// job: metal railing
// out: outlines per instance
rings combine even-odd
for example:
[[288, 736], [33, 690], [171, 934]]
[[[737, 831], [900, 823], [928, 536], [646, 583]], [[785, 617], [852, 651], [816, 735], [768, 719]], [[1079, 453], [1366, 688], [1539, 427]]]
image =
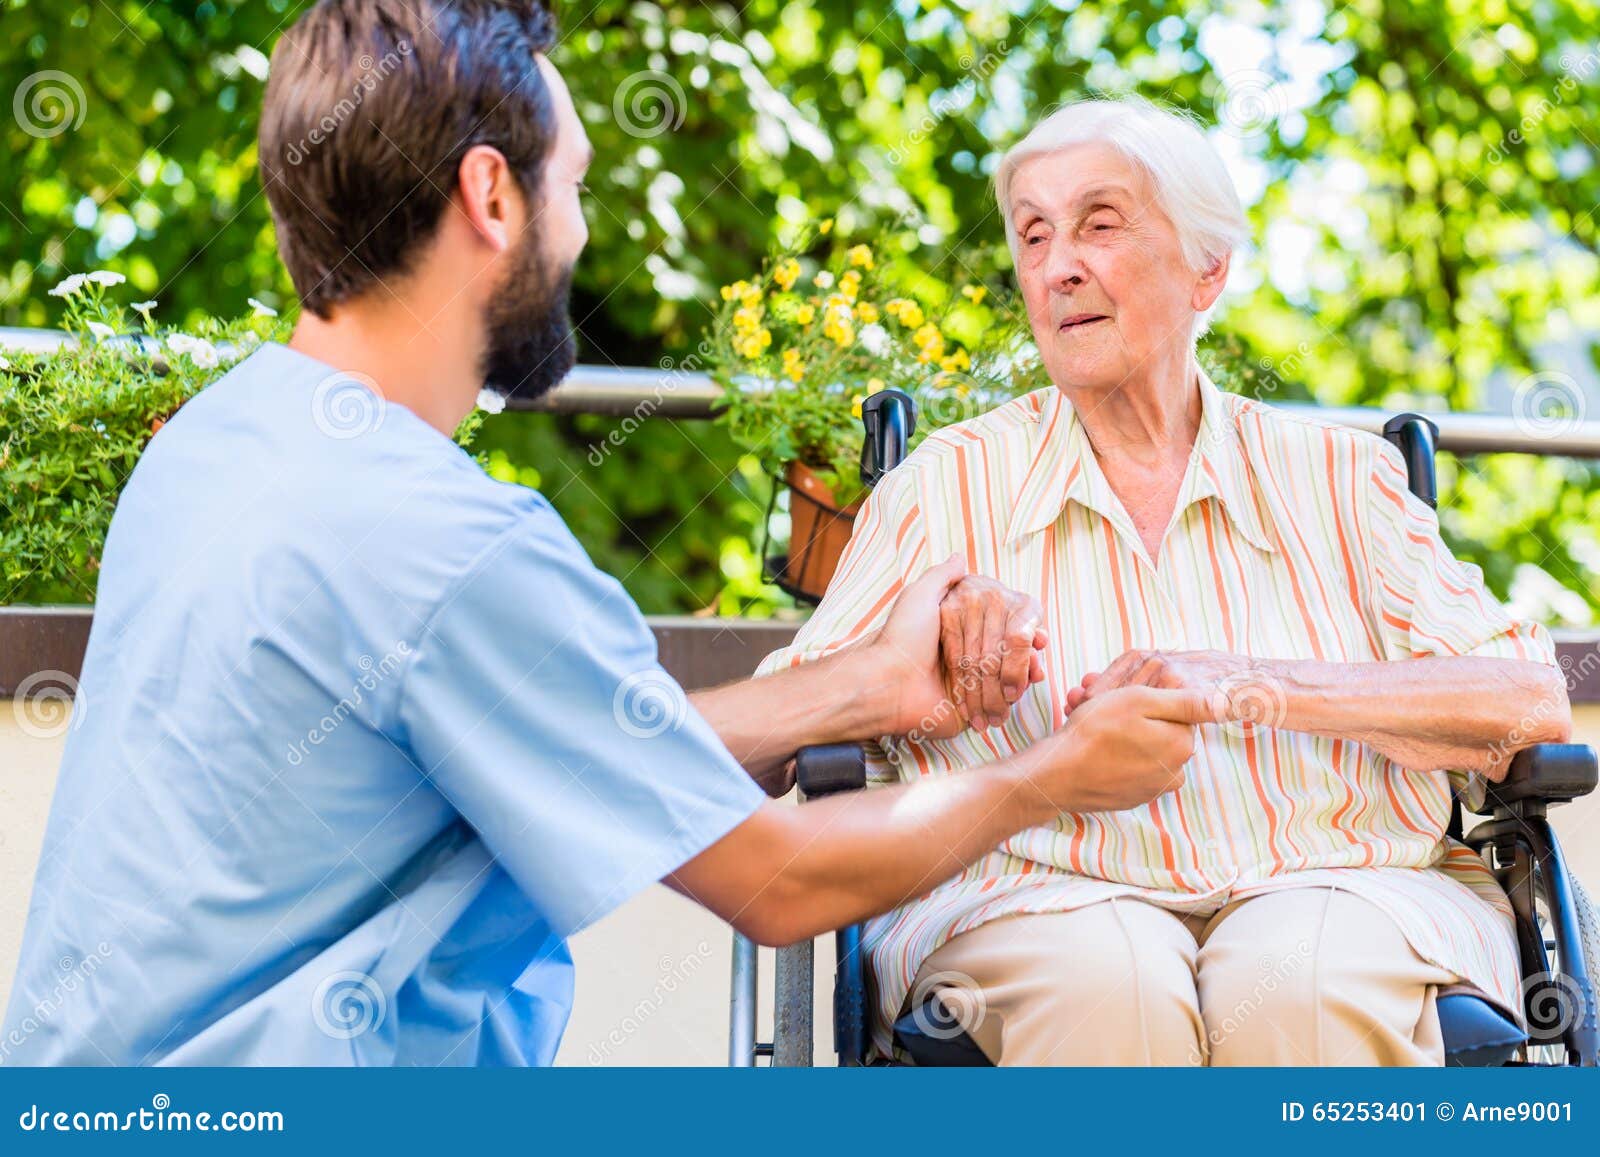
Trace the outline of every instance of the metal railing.
[[[711, 417], [721, 390], [705, 373], [678, 368], [608, 367], [581, 364], [548, 396], [533, 402], [511, 399], [508, 408], [569, 414], [700, 419]], [[1600, 459], [1600, 421], [1532, 420], [1506, 415], [1469, 412], [1427, 411], [1427, 415], [1439, 428], [1439, 448], [1458, 454], [1513, 453]], [[1307, 413], [1323, 420], [1379, 434], [1394, 411], [1363, 407], [1325, 407], [1307, 403], [1271, 403], [1287, 411]], [[75, 340], [59, 330], [0, 327], [0, 351], [49, 352]]]

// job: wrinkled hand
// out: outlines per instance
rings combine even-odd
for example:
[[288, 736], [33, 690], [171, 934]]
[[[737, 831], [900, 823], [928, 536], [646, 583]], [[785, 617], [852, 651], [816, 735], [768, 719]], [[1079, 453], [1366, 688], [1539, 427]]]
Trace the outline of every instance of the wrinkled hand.
[[1034, 597], [1012, 590], [991, 578], [968, 574], [947, 591], [939, 608], [942, 674], [952, 702], [965, 722], [982, 730], [999, 725], [1007, 719], [1012, 706], [1032, 684], [1042, 681], [1045, 675], [1039, 652], [1047, 645], [1042, 607]]
[[1197, 691], [1216, 707], [1219, 721], [1278, 722], [1274, 719], [1253, 717], [1277, 715], [1264, 701], [1282, 702], [1282, 693], [1261, 661], [1242, 655], [1212, 650], [1166, 652], [1134, 649], [1123, 653], [1102, 672], [1085, 674], [1080, 686], [1068, 690], [1067, 705], [1069, 713], [1089, 700], [1119, 688], [1139, 686]]

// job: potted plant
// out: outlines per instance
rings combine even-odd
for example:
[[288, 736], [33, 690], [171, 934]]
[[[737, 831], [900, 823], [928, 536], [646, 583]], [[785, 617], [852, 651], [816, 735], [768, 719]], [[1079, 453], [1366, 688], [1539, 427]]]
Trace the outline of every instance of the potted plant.
[[893, 387], [909, 393], [917, 403], [918, 427], [913, 444], [929, 431], [971, 418], [1004, 401], [1047, 384], [1019, 313], [980, 284], [950, 285], [920, 273], [906, 273], [883, 255], [905, 248], [897, 237], [875, 245], [834, 243], [821, 257], [810, 256], [831, 232], [826, 221], [811, 245], [775, 255], [755, 277], [722, 287], [720, 305], [705, 339], [709, 374], [724, 390], [717, 417], [789, 495], [789, 549], [773, 563], [773, 580], [800, 600], [819, 601], [849, 539], [865, 490], [859, 470], [862, 402], [874, 392]]

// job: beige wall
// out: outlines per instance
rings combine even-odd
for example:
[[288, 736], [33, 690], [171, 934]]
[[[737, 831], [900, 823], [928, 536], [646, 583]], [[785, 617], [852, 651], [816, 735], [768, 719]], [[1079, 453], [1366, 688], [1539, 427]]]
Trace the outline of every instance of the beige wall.
[[[730, 944], [728, 930], [706, 912], [658, 886], [575, 938], [572, 947], [578, 974], [575, 1010], [558, 1062], [572, 1065], [721, 1065], [726, 1061]], [[13, 711], [0, 704], [0, 1008], [7, 1002], [34, 871], [63, 740], [30, 736], [19, 728]], [[1555, 810], [1552, 815], [1574, 870], [1595, 891], [1600, 891], [1600, 795]], [[832, 1044], [827, 1012], [831, 1004], [831, 977], [827, 976], [831, 943], [818, 941], [818, 1050], [821, 1057]], [[1576, 710], [1577, 739], [1600, 746], [1600, 705]], [[762, 1039], [770, 1039], [771, 953], [763, 953]]]

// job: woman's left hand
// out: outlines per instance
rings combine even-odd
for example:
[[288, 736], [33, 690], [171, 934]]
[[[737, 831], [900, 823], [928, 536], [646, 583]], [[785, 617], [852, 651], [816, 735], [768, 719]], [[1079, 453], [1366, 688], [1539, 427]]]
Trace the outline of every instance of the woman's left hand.
[[1136, 649], [1124, 652], [1103, 671], [1086, 674], [1079, 686], [1068, 690], [1067, 705], [1069, 712], [1090, 698], [1124, 686], [1146, 686], [1197, 690], [1209, 696], [1220, 696], [1226, 705], [1222, 717], [1232, 720], [1247, 719], [1269, 725], [1282, 725], [1272, 705], [1288, 703], [1285, 689], [1261, 661], [1247, 656], [1215, 650], [1179, 651], [1172, 652]]

